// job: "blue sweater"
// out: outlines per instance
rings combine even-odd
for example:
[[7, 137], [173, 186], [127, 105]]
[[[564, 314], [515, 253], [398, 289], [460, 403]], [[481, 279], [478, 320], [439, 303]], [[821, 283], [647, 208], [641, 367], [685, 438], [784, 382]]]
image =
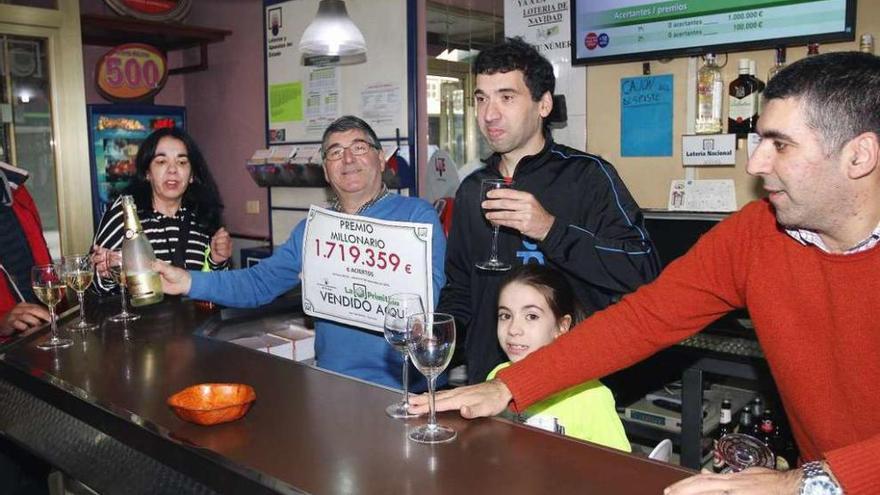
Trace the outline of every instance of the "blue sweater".
[[[192, 282], [189, 296], [195, 299], [208, 300], [231, 307], [254, 307], [266, 304], [299, 284], [302, 265], [302, 252], [305, 224], [304, 219], [296, 226], [288, 240], [282, 245], [275, 248], [273, 255], [248, 269], [212, 272], [191, 272]], [[381, 334], [318, 318], [316, 322], [316, 359], [319, 367], [368, 381], [396, 388], [401, 388], [402, 356], [389, 345]], [[433, 225], [432, 249], [433, 291], [435, 306], [445, 281], [444, 264], [446, 241], [436, 213], [428, 203], [420, 199], [391, 194], [364, 210], [362, 216], [387, 220], [429, 223]], [[411, 374], [410, 382], [413, 390], [426, 390], [425, 379], [417, 380], [419, 373]]]

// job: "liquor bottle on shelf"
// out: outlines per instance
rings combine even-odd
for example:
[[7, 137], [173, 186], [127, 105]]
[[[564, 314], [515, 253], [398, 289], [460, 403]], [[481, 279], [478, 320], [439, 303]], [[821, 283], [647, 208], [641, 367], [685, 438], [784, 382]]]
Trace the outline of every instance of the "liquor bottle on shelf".
[[122, 248], [123, 270], [125, 274], [126, 285], [131, 296], [131, 305], [136, 306], [144, 306], [162, 301], [163, 297], [161, 282], [158, 273], [152, 269], [152, 264], [156, 258], [151, 245], [144, 234], [136, 209], [133, 197], [125, 194], [122, 199], [124, 226], [125, 230]]
[[817, 43], [809, 43], [808, 46], [807, 57], [814, 56], [819, 54], [819, 44]]
[[697, 103], [695, 129], [696, 134], [713, 134], [722, 132], [722, 113], [723, 81], [720, 68], [716, 64], [714, 54], [709, 53], [704, 56], [705, 63], [697, 75]]
[[763, 402], [760, 396], [758, 394], [753, 400], [750, 405], [751, 409], [752, 416], [755, 421], [759, 421], [761, 417], [762, 417], [764, 413], [764, 409]]
[[737, 433], [749, 435], [753, 435], [753, 429], [754, 423], [750, 407], [746, 406], [741, 412], [739, 418], [739, 423], [737, 427]]
[[763, 97], [763, 93], [766, 86], [765, 82], [758, 78], [756, 74], [757, 68], [757, 64], [755, 60], [750, 60], [749, 74], [751, 78], [757, 87], [757, 93], [756, 97], [757, 101], [757, 113], [756, 122], [762, 112]]
[[759, 430], [760, 430], [758, 438], [770, 449], [774, 457], [772, 464], [774, 467], [776, 464], [776, 459], [778, 446], [774, 438], [776, 430], [770, 409], [765, 409], [764, 415], [761, 418]]
[[777, 47], [776, 50], [775, 60], [775, 64], [769, 69], [767, 78], [768, 82], [772, 78], [785, 67], [786, 63], [786, 47]]
[[719, 429], [713, 444], [713, 472], [718, 473], [723, 472], [726, 465], [718, 447], [718, 441], [725, 436], [733, 432], [732, 415], [732, 405], [730, 400], [725, 398], [722, 402], [720, 414]]
[[874, 54], [874, 39], [872, 34], [866, 33], [860, 37], [859, 51], [866, 53]]
[[739, 138], [745, 138], [749, 133], [754, 132], [758, 117], [758, 105], [757, 107], [758, 86], [750, 73], [750, 59], [739, 59], [739, 76], [729, 84], [728, 132], [734, 134]]

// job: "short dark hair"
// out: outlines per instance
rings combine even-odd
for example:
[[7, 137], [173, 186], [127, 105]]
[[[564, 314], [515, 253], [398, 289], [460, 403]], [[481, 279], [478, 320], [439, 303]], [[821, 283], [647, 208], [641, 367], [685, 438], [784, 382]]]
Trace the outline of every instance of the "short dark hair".
[[537, 49], [519, 37], [508, 38], [496, 45], [480, 52], [473, 63], [473, 75], [491, 75], [497, 73], [505, 73], [515, 70], [523, 71], [525, 83], [529, 90], [533, 101], [539, 101], [544, 94], [548, 92], [553, 95], [555, 88], [555, 77], [552, 65]]
[[325, 156], [327, 140], [331, 134], [344, 132], [357, 129], [362, 131], [367, 135], [370, 145], [377, 149], [381, 150], [381, 144], [375, 132], [367, 122], [358, 117], [350, 115], [346, 115], [338, 118], [329, 125], [325, 130], [322, 137], [322, 143], [321, 147], [322, 157]]
[[187, 185], [181, 203], [192, 211], [194, 220], [211, 235], [222, 225], [222, 211], [224, 207], [221, 201], [218, 188], [210, 172], [204, 156], [191, 136], [180, 127], [164, 127], [154, 131], [141, 143], [135, 158], [136, 170], [136, 179], [126, 190], [125, 194], [132, 194], [139, 211], [152, 211], [152, 187], [146, 177], [152, 161], [155, 157], [158, 144], [163, 137], [170, 137], [179, 140], [185, 145], [192, 173], [193, 182]]
[[530, 286], [543, 295], [557, 322], [566, 315], [570, 315], [572, 319], [572, 326], [585, 318], [585, 312], [576, 298], [571, 285], [562, 273], [548, 266], [533, 263], [519, 266], [513, 269], [503, 281], [499, 289], [499, 295], [508, 286], [514, 283], [519, 283]]
[[806, 116], [808, 126], [818, 131], [823, 138], [826, 155], [831, 156], [839, 152], [846, 143], [861, 133], [870, 132], [880, 135], [880, 58], [870, 54], [858, 52], [832, 52], [799, 60], [784, 69], [768, 82], [764, 92], [764, 98], [766, 102], [776, 99], [797, 98], [801, 100]]

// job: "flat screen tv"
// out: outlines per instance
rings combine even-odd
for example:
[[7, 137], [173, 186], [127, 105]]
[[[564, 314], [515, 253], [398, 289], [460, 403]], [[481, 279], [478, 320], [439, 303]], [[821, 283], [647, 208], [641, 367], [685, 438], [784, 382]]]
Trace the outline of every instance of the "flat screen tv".
[[806, 44], [813, 42], [852, 41], [855, 37], [856, 0], [686, 0], [664, 1], [640, 0], [571, 0], [572, 59], [574, 65], [581, 65], [624, 61], [645, 60], [697, 55], [708, 52], [740, 51]]

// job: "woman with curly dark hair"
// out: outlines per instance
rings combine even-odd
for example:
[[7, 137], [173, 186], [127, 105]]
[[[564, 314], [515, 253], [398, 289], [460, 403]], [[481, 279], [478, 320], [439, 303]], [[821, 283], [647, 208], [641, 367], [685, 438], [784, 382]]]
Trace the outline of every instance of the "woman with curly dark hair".
[[[228, 268], [232, 249], [229, 233], [221, 226], [222, 205], [217, 188], [201, 152], [191, 137], [179, 127], [158, 128], [143, 141], [136, 156], [137, 173], [134, 182], [122, 193], [133, 196], [144, 231], [152, 246], [157, 258], [188, 270], [219, 270]], [[117, 199], [103, 215], [94, 240], [93, 259], [99, 275], [96, 285], [99, 292], [109, 292], [117, 287], [108, 276], [106, 261], [110, 253], [120, 249], [124, 233], [121, 199]]]

